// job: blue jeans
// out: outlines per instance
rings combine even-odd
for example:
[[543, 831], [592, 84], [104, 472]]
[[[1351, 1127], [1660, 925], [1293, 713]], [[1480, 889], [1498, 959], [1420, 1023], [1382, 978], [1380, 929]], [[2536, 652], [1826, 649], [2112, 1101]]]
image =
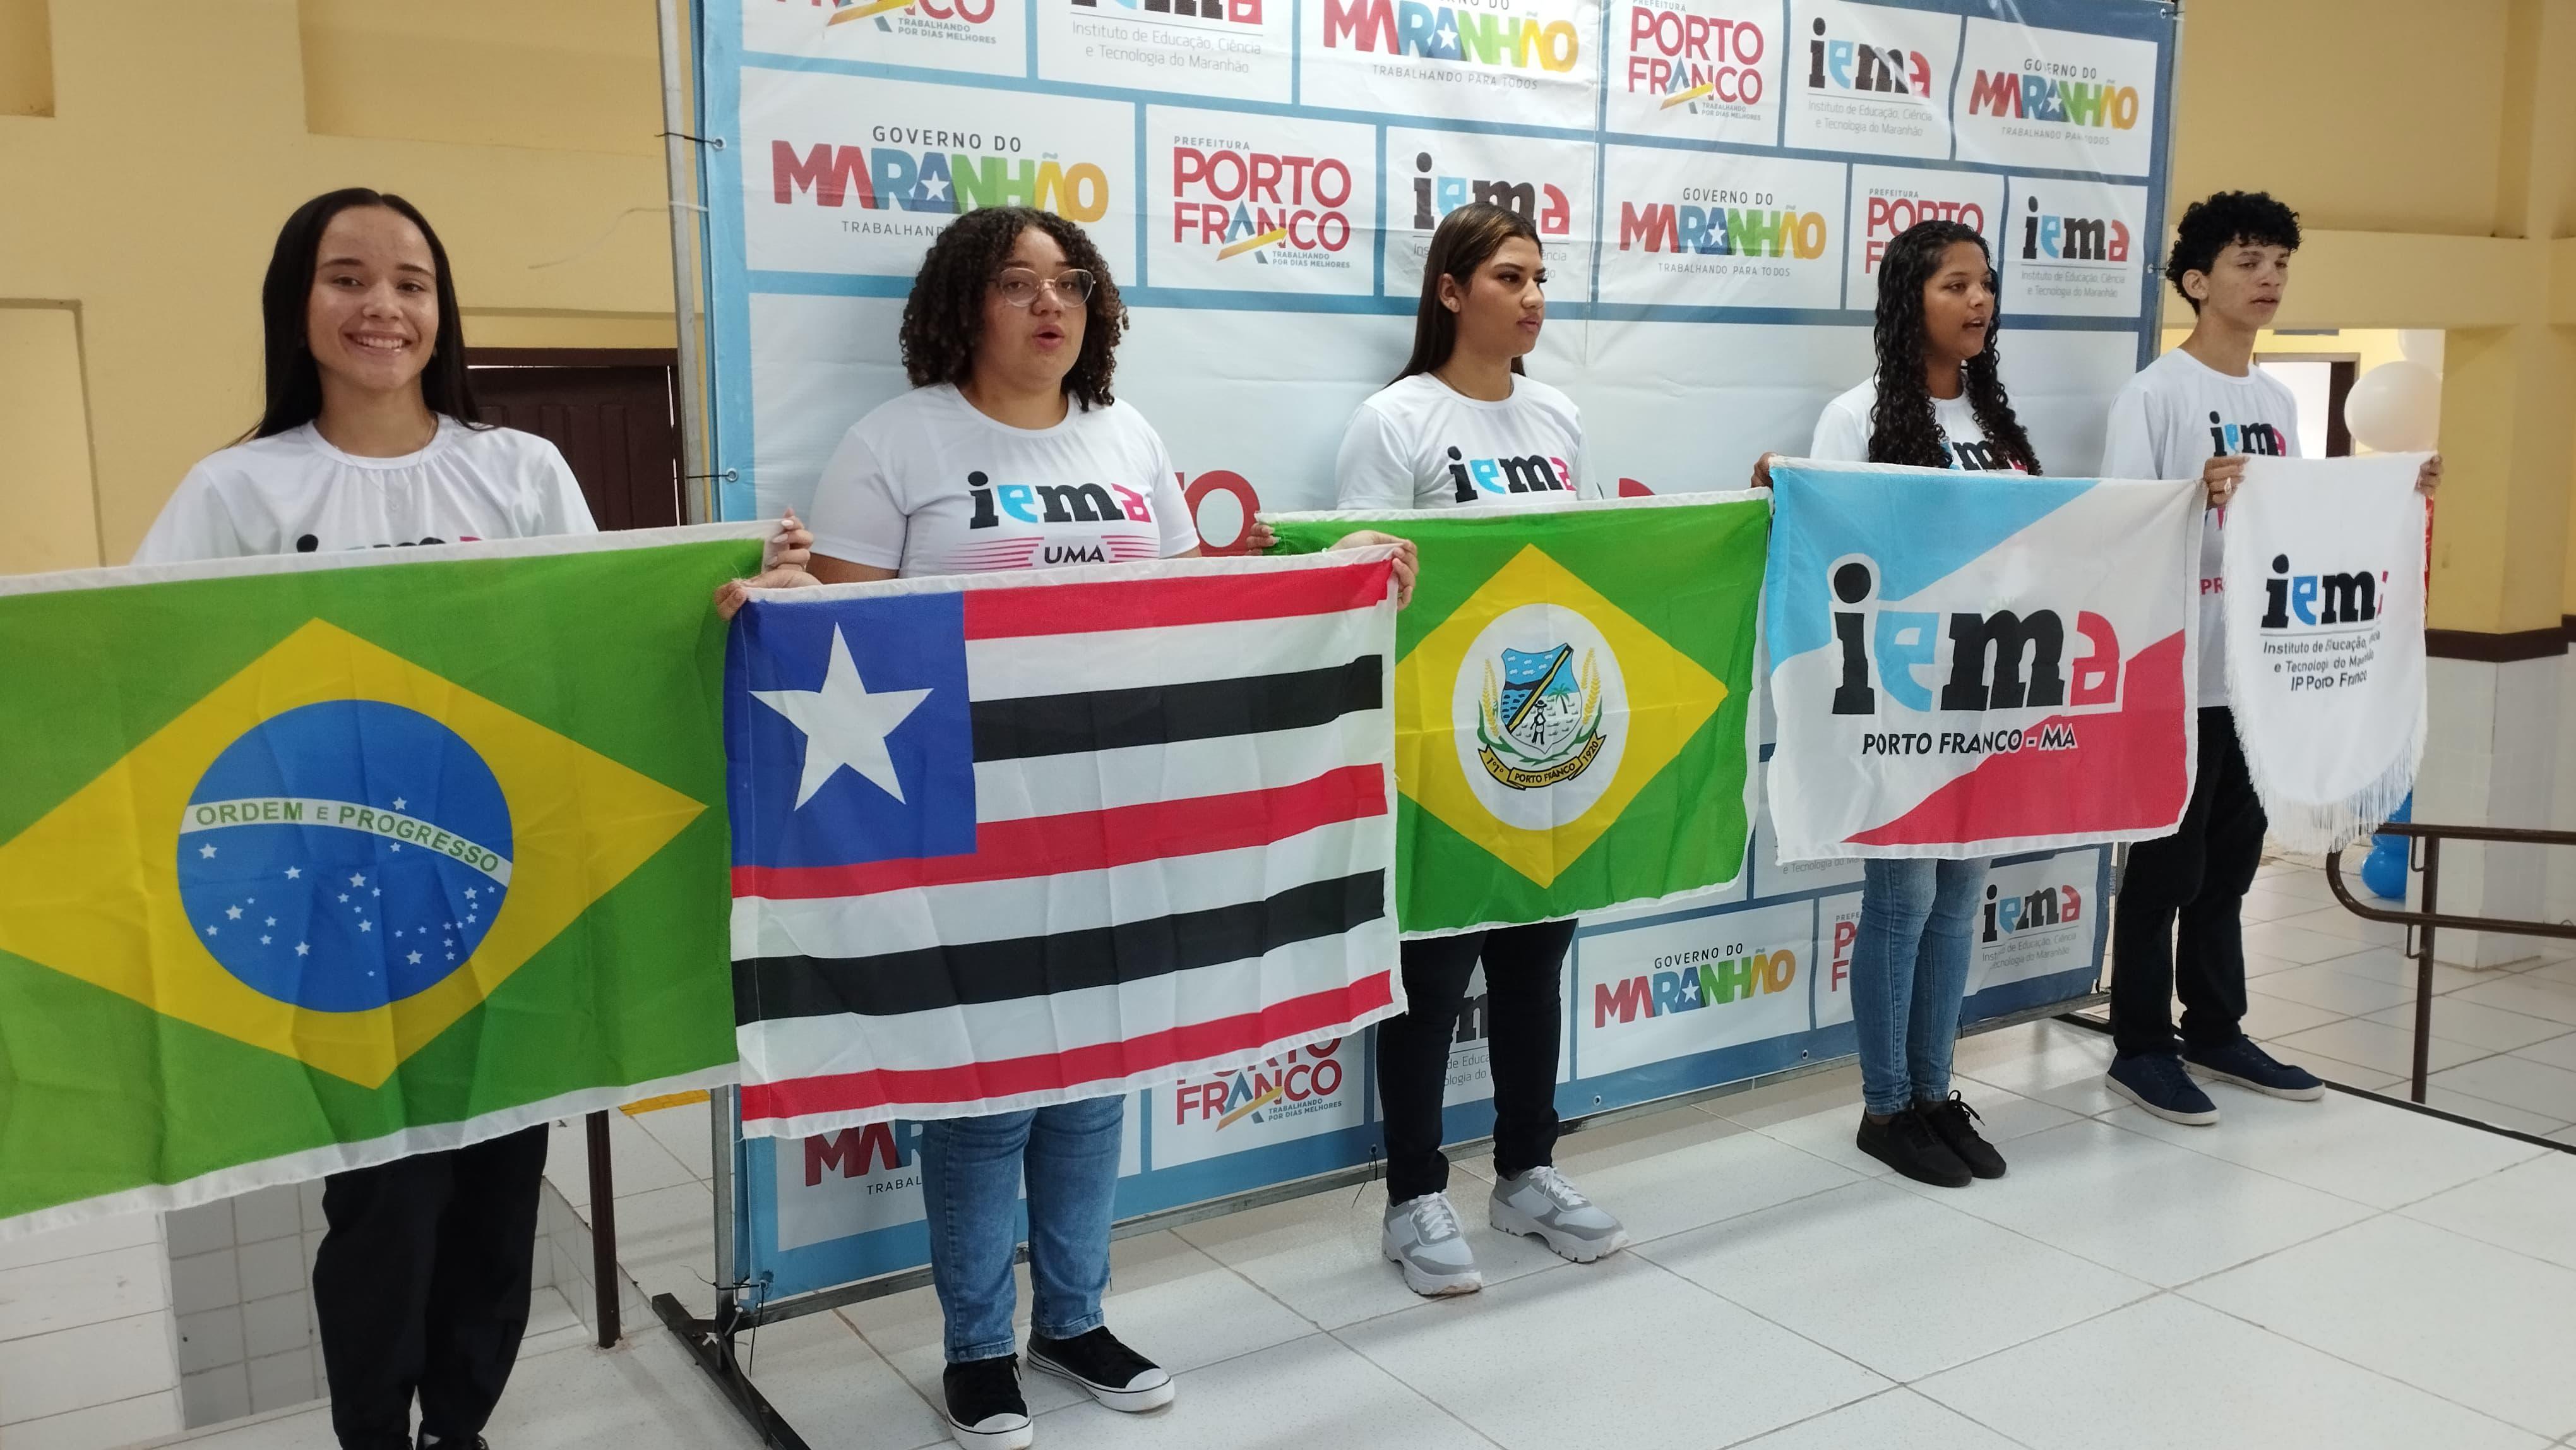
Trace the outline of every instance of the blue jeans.
[[920, 1152], [933, 1284], [943, 1310], [945, 1359], [952, 1364], [1014, 1354], [1016, 1208], [1025, 1165], [1034, 1329], [1049, 1338], [1072, 1338], [1103, 1324], [1102, 1300], [1110, 1280], [1109, 1247], [1125, 1098], [1112, 1096], [1021, 1112], [924, 1122]]
[[1947, 1099], [1962, 998], [1974, 949], [1973, 932], [1989, 860], [1871, 859], [1866, 861], [1861, 916], [1851, 964], [1851, 989], [1866, 1112], [1877, 1115], [1895, 1114], [1915, 1102]]

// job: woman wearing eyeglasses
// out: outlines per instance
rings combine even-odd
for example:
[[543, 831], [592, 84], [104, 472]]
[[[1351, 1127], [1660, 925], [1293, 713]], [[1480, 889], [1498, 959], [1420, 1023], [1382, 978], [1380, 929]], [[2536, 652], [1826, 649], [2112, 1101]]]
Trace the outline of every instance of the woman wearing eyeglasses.
[[[1099, 252], [1077, 224], [1029, 208], [977, 209], [953, 221], [929, 249], [904, 309], [899, 344], [912, 388], [855, 423], [825, 466], [811, 509], [811, 564], [782, 563], [747, 585], [766, 588], [1194, 555], [1199, 540], [1163, 441], [1135, 407], [1112, 396], [1113, 351], [1128, 317]], [[1102, 1314], [1125, 1098], [1109, 1096], [1020, 1111], [924, 1123], [920, 1156], [933, 1281], [944, 1315], [944, 1406], [954, 1442], [968, 1450], [1016, 1450], [1034, 1439], [1013, 1353], [1015, 1205], [1025, 1176], [1033, 1308], [1030, 1366], [1074, 1382], [1110, 1409], [1141, 1413], [1173, 1399], [1170, 1375], [1111, 1335]], [[742, 602], [744, 585], [726, 585], [717, 604], [727, 615]], [[1395, 562], [1400, 589], [1410, 588], [1410, 552]]]

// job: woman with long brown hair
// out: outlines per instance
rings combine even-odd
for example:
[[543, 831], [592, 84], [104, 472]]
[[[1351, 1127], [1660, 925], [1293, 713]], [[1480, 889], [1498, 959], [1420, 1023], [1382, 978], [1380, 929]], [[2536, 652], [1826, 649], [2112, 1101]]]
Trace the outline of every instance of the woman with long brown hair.
[[[1401, 947], [1408, 1011], [1377, 1029], [1378, 1085], [1386, 1126], [1389, 1186], [1381, 1249], [1418, 1294], [1470, 1293], [1483, 1285], [1446, 1189], [1448, 1163], [1440, 1150], [1449, 1052], [1472, 972], [1482, 963], [1486, 978], [1489, 1057], [1496, 1111], [1495, 1170], [1488, 1221], [1503, 1232], [1537, 1237], [1569, 1261], [1591, 1262], [1627, 1244], [1622, 1225], [1575, 1190], [1551, 1165], [1558, 1122], [1554, 1099], [1562, 1031], [1562, 965], [1578, 923], [1569, 919], [1408, 941]], [[1579, 411], [1563, 391], [1526, 377], [1521, 358], [1535, 347], [1544, 324], [1546, 265], [1535, 227], [1516, 211], [1479, 203], [1451, 211], [1435, 232], [1427, 257], [1413, 350], [1398, 378], [1362, 403], [1349, 426], [1336, 463], [1340, 508], [1386, 510], [1539, 506], [1603, 494], [1585, 468]]]

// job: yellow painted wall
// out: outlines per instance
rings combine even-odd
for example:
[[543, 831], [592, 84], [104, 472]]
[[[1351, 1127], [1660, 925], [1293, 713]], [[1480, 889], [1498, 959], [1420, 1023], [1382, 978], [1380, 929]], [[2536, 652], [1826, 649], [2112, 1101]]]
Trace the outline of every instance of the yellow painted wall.
[[[653, 5], [647, 0], [445, 0], [426, 6], [368, 0], [209, 0], [149, 7], [57, 0], [49, 5], [51, 116], [10, 114], [6, 68], [0, 78], [0, 303], [77, 308], [80, 385], [95, 472], [95, 524], [86, 543], [0, 553], [0, 569], [123, 562], [189, 464], [240, 435], [257, 417], [260, 357], [257, 289], [277, 227], [296, 204], [321, 191], [354, 183], [405, 194], [433, 220], [454, 261], [471, 343], [528, 346], [670, 346], [673, 336]], [[0, 517], [52, 516], [92, 480], [9, 468], [0, 478]], [[18, 376], [59, 355], [25, 329], [0, 328], [0, 378]], [[0, 0], [0, 44], [24, 32], [26, 0]], [[29, 454], [0, 413], [0, 463]]]
[[0, 528], [0, 574], [97, 565], [102, 559], [89, 454], [90, 440], [81, 382], [80, 319], [68, 306], [0, 306], [0, 480], [41, 480], [41, 485], [10, 489], [6, 526]]

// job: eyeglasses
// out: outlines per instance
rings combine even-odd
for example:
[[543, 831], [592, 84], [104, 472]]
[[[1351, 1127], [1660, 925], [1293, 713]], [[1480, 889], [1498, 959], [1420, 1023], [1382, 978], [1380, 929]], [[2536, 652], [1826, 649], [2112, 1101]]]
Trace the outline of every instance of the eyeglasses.
[[1078, 303], [1086, 302], [1098, 283], [1094, 274], [1087, 270], [1073, 269], [1065, 271], [1050, 279], [1042, 279], [1031, 269], [1014, 267], [999, 272], [993, 284], [1003, 300], [1014, 306], [1027, 307], [1033, 304], [1042, 288], [1051, 289], [1060, 299]]

